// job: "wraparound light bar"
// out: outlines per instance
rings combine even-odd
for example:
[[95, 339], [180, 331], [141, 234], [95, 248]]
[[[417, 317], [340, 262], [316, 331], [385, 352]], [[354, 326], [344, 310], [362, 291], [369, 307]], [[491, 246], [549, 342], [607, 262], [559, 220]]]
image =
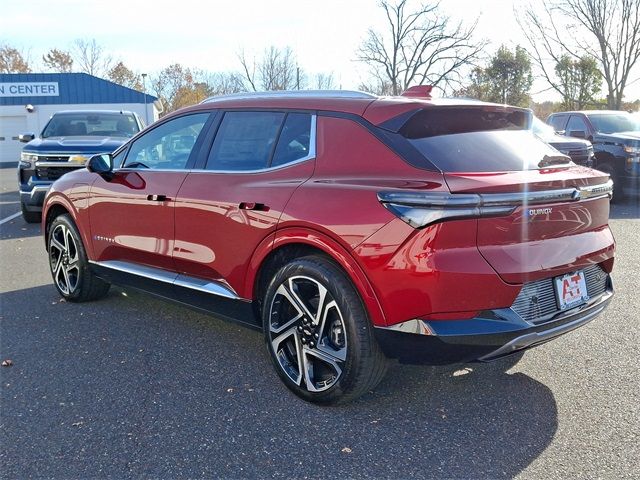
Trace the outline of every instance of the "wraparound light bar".
[[565, 202], [573, 202], [581, 200], [612, 196], [613, 183], [610, 179], [606, 183], [592, 186], [540, 191], [508, 193], [464, 194], [433, 192], [399, 191], [383, 191], [378, 193], [378, 199], [385, 207], [404, 221], [415, 228], [423, 228], [429, 225], [443, 220], [502, 216], [511, 214], [516, 208], [522, 205], [535, 205]]

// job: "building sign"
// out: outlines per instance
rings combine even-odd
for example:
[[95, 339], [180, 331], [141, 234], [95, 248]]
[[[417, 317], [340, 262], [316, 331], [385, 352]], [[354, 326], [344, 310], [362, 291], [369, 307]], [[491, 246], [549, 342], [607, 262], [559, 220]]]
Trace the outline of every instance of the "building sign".
[[0, 83], [0, 97], [22, 97], [59, 96], [58, 82], [16, 82], [12, 83]]

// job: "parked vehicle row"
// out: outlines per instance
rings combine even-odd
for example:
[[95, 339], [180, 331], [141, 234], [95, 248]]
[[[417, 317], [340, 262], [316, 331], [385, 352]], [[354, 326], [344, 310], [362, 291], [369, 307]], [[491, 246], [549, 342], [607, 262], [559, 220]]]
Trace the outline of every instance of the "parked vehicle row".
[[546, 121], [557, 131], [564, 136], [587, 139], [593, 144], [595, 157], [595, 168], [610, 175], [614, 183], [614, 201], [621, 199], [628, 193], [636, 195], [640, 190], [640, 119], [635, 115], [622, 111], [584, 111], [562, 112], [551, 114]]
[[613, 296], [610, 274], [614, 259], [614, 241], [607, 222], [612, 184], [607, 174], [576, 164], [532, 133], [530, 110], [481, 102], [429, 99], [427, 87], [418, 87], [402, 97], [384, 98], [358, 92], [259, 93], [216, 98], [166, 116], [110, 154], [92, 156], [86, 169], [73, 170], [56, 181], [45, 198], [42, 226], [54, 284], [63, 297], [75, 303], [104, 297], [111, 283], [123, 284], [208, 311], [263, 331], [266, 345], [277, 373], [288, 388], [306, 400], [325, 404], [348, 401], [372, 389], [383, 377], [388, 358], [417, 364], [492, 360], [545, 342], [585, 324], [604, 310]]
[[27, 143], [23, 149], [18, 167], [18, 177], [22, 214], [26, 222], [33, 223], [40, 222], [43, 199], [52, 183], [66, 173], [83, 168], [90, 157], [99, 153], [110, 153], [123, 144], [142, 129], [142, 122], [136, 114], [126, 111], [61, 111], [54, 114], [37, 138], [33, 133], [20, 135], [20, 141]]

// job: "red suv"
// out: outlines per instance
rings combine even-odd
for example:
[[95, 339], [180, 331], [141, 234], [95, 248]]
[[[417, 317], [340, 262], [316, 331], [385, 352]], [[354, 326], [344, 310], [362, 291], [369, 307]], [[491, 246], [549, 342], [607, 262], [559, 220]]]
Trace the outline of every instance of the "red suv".
[[346, 402], [372, 389], [383, 377], [388, 357], [407, 363], [447, 363], [494, 359], [547, 341], [587, 323], [606, 308], [613, 294], [610, 276], [614, 255], [614, 240], [607, 223], [612, 185], [607, 175], [576, 164], [532, 134], [530, 110], [477, 102], [408, 97], [378, 97], [356, 91], [249, 94], [215, 98], [165, 117], [111, 154], [92, 157], [85, 168], [64, 176], [53, 185], [44, 205], [43, 228], [54, 284], [65, 299], [78, 302], [104, 297], [111, 283], [131, 286], [262, 330], [275, 368], [284, 383], [300, 397], [318, 403]]

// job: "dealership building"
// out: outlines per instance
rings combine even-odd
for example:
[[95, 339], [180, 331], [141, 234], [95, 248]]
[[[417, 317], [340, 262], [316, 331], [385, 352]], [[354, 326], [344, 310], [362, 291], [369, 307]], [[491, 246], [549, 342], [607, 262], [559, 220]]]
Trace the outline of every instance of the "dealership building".
[[157, 119], [160, 112], [160, 104], [155, 97], [85, 73], [29, 73], [25, 74], [0, 74], [0, 162], [17, 162], [21, 150], [24, 145], [17, 140], [20, 133], [40, 133], [53, 113], [63, 110], [127, 110], [137, 113], [144, 123], [148, 125]]

